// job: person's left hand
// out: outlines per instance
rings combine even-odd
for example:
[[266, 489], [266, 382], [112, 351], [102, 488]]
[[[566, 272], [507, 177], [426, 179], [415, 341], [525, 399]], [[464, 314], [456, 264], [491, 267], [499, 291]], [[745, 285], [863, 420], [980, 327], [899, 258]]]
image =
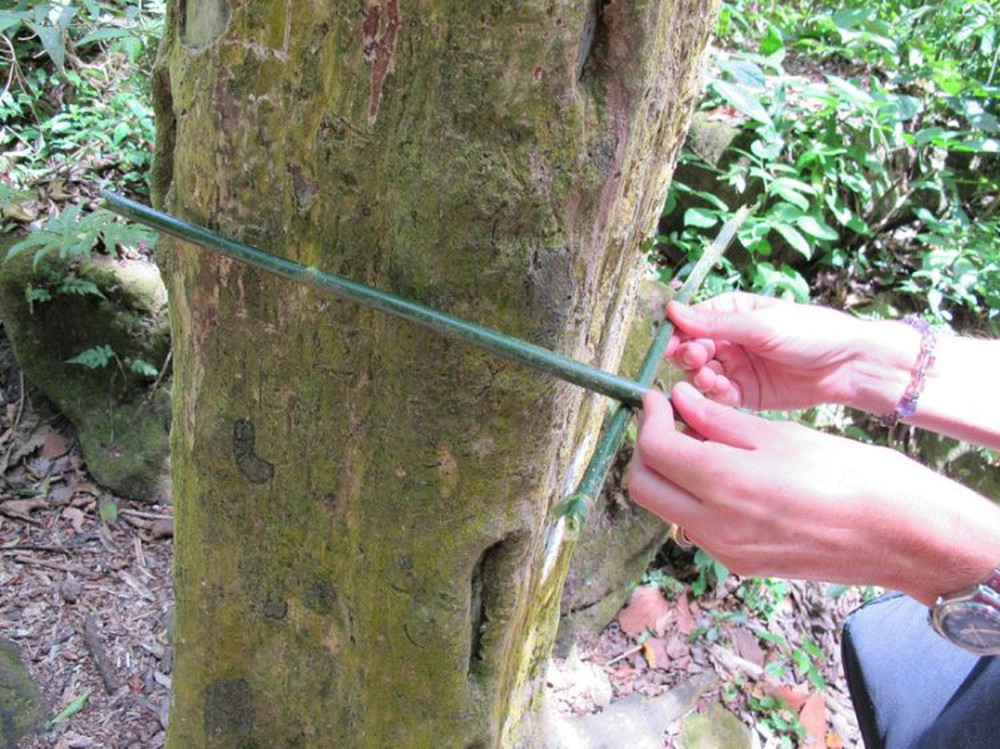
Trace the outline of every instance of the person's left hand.
[[[769, 421], [710, 401], [685, 382], [673, 389], [673, 405], [689, 429], [676, 432], [671, 404], [661, 393], [651, 392], [645, 399], [636, 448], [628, 478], [629, 493], [637, 503], [685, 530], [684, 534], [737, 574], [815, 579], [832, 582], [875, 584], [900, 589], [928, 603], [938, 596], [979, 582], [997, 561], [1000, 511], [984, 498], [887, 448], [869, 446], [815, 431], [791, 422]], [[961, 547], [975, 544], [976, 537], [986, 549], [965, 557]]]

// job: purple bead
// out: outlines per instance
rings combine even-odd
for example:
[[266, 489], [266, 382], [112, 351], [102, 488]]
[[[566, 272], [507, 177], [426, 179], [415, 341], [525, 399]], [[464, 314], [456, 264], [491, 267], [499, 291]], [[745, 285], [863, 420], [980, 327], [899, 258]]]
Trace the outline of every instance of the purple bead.
[[911, 416], [915, 413], [917, 406], [917, 396], [904, 396], [900, 401], [897, 407], [897, 411], [900, 418], [907, 418]]

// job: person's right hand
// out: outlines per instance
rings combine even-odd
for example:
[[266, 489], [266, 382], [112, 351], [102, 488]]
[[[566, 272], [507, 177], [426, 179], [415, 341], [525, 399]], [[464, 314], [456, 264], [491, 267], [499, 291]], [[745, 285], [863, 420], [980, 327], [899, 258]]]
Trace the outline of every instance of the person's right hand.
[[866, 323], [842, 312], [743, 293], [728, 293], [692, 307], [671, 301], [666, 312], [677, 328], [665, 352], [685, 373], [687, 379], [708, 397], [722, 404], [758, 410], [802, 408], [822, 403], [848, 403], [852, 395], [852, 365], [858, 357]]

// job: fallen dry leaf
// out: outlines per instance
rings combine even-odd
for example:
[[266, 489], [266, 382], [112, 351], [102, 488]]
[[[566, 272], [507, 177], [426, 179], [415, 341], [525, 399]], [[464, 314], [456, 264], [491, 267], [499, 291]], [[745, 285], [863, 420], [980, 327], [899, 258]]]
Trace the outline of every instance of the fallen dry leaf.
[[685, 635], [690, 635], [696, 627], [695, 617], [692, 611], [688, 596], [688, 591], [685, 589], [680, 595], [674, 603], [674, 609], [676, 613], [676, 624], [679, 631]]
[[0, 513], [12, 518], [26, 520], [31, 520], [30, 513], [34, 510], [45, 508], [47, 504], [45, 500], [41, 498], [30, 498], [32, 499], [14, 500], [10, 500], [0, 503]]
[[59, 432], [53, 429], [45, 437], [41, 447], [40, 456], [46, 459], [54, 459], [65, 455], [69, 450], [69, 441]]
[[62, 511], [61, 516], [72, 524], [74, 531], [78, 534], [82, 532], [87, 516], [83, 511], [75, 507], [67, 507]]
[[799, 712], [799, 720], [806, 732], [805, 747], [820, 747], [824, 745], [827, 723], [827, 712], [825, 700], [823, 694], [815, 692], [808, 697]]
[[647, 630], [653, 631], [662, 636], [664, 625], [670, 614], [671, 609], [661, 590], [657, 587], [647, 586], [637, 587], [633, 593], [627, 605], [619, 615], [618, 619], [621, 629], [630, 636], [635, 636]]
[[800, 711], [810, 696], [808, 689], [793, 687], [789, 685], [781, 683], [769, 677], [764, 683], [763, 688], [765, 693], [771, 696], [780, 698], [784, 700], [793, 711]]
[[727, 632], [730, 640], [742, 658], [759, 666], [763, 667], [765, 660], [765, 654], [756, 635], [747, 628], [738, 626], [728, 627]]
[[672, 659], [678, 659], [690, 655], [690, 647], [687, 642], [685, 636], [679, 632], [675, 632], [668, 638], [666, 648], [667, 655]]
[[643, 643], [643, 654], [650, 668], [667, 668], [670, 663], [670, 658], [667, 652], [667, 642], [666, 638], [658, 637], [649, 637]]

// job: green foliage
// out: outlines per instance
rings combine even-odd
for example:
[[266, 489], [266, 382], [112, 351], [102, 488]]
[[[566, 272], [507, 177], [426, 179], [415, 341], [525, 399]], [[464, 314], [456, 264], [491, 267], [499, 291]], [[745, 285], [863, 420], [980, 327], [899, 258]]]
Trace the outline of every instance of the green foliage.
[[[995, 330], [1000, 322], [1000, 224], [996, 196], [1000, 189], [1000, 131], [996, 77], [1000, 46], [997, 10], [988, 4], [954, 0], [920, 3], [888, 0], [818, 11], [814, 3], [729, 1], [723, 8], [718, 29], [726, 47], [716, 54], [702, 109], [714, 117], [738, 123], [745, 136], [736, 140], [720, 170], [688, 149], [681, 162], [699, 164], [729, 190], [698, 190], [676, 181], [663, 211], [678, 227], [657, 239], [661, 254], [679, 251], [694, 258], [708, 242], [706, 230], [728, 217], [741, 201], [753, 203], [753, 213], [738, 235], [746, 258], [729, 264], [706, 287], [706, 294], [734, 287], [806, 300], [824, 291], [816, 280], [833, 272], [854, 289], [891, 293], [910, 308], [929, 308], [939, 320], [969, 322], [985, 316]], [[687, 206], [681, 217], [672, 215], [679, 205]]]
[[67, 363], [77, 364], [90, 369], [97, 369], [102, 368], [115, 359], [115, 353], [112, 347], [105, 345], [100, 345], [86, 350], [68, 360]]
[[747, 610], [767, 622], [771, 622], [777, 612], [779, 606], [788, 594], [788, 585], [784, 581], [773, 578], [745, 578], [735, 592], [737, 597], [741, 599]]
[[100, 181], [128, 191], [147, 193], [146, 176], [151, 158], [154, 130], [146, 66], [151, 62], [162, 23], [162, 3], [124, 3], [96, 0], [45, 2], [18, 1], [11, 9], [0, 10], [0, 47], [14, 53], [10, 60], [0, 60], [0, 171], [5, 175], [0, 193], [0, 207], [8, 207], [31, 196], [31, 187], [59, 179], [57, 195], [66, 192], [62, 199], [73, 198], [72, 182]]
[[99, 345], [83, 351], [70, 359], [66, 363], [79, 365], [94, 370], [104, 368], [114, 362], [123, 373], [130, 372], [143, 378], [152, 379], [158, 376], [158, 371], [154, 365], [142, 359], [130, 357], [120, 357], [110, 345]]
[[85, 707], [91, 693], [91, 689], [85, 689], [82, 693], [77, 696], [46, 724], [46, 728], [50, 730], [79, 712]]
[[0, 34], [14, 41], [15, 50], [22, 59], [45, 56], [57, 71], [64, 72], [67, 61], [78, 65], [80, 56], [110, 48], [125, 54], [130, 63], [135, 64], [155, 53], [155, 41], [162, 29], [163, 2], [131, 3], [114, 2], [107, 0], [90, 0], [55, 2], [39, 2], [35, 0], [17, 0], [11, 8], [0, 10]]
[[760, 691], [751, 690], [748, 697], [748, 705], [758, 719], [758, 726], [775, 738], [781, 747], [791, 747], [800, 745], [806, 738], [806, 732], [799, 720], [798, 715], [783, 698]]
[[[56, 253], [61, 260], [76, 260], [88, 256], [99, 247], [111, 253], [124, 246], [153, 247], [157, 238], [156, 232], [139, 225], [126, 223], [109, 211], [102, 209], [84, 213], [81, 205], [76, 204], [51, 217], [39, 228], [28, 234], [25, 238], [11, 246], [7, 254], [8, 259], [27, 251], [34, 250], [34, 265], [36, 269], [47, 253]], [[84, 282], [72, 283], [60, 278], [59, 293], [100, 293], [92, 283]]]
[[696, 597], [704, 594], [707, 590], [721, 588], [729, 577], [729, 572], [727, 568], [715, 559], [707, 552], [699, 548], [695, 550], [694, 561], [697, 576], [691, 585], [691, 592]]
[[99, 504], [99, 515], [106, 524], [112, 525], [117, 522], [119, 515], [119, 509], [117, 501], [113, 498], [107, 497], [101, 500]]

